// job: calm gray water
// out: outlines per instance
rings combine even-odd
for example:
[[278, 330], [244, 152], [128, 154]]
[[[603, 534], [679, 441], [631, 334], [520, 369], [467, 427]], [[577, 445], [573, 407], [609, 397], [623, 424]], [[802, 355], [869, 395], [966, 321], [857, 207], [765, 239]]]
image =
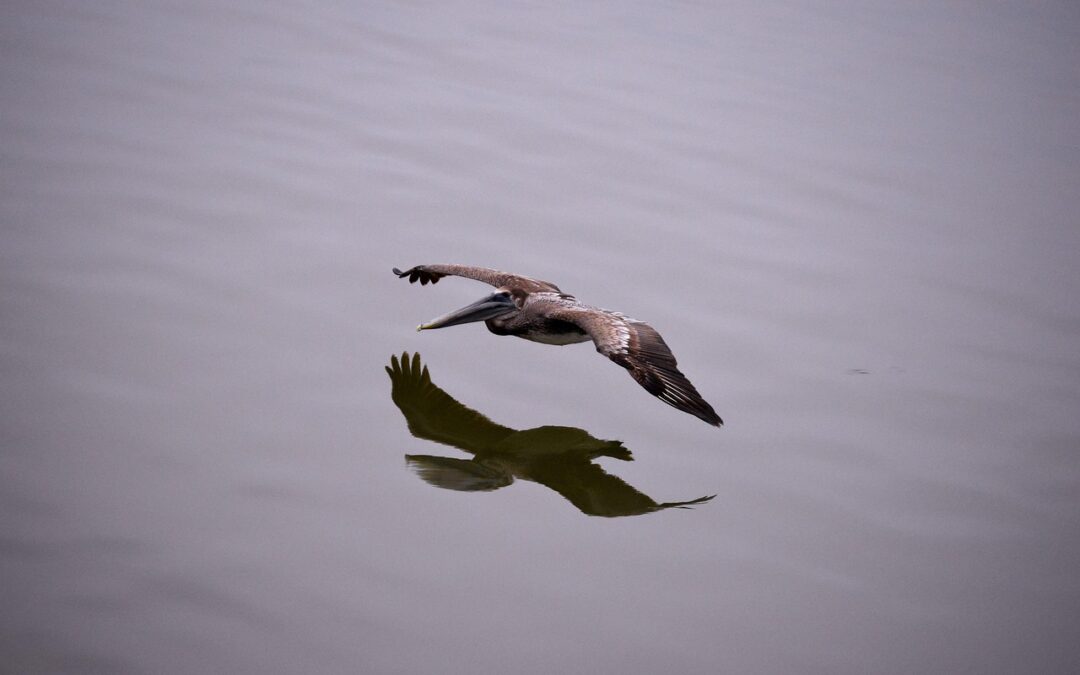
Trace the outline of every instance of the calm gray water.
[[[1080, 667], [1080, 14], [1075, 3], [836, 3], [597, 4], [83, 2], [4, 2], [0, 12], [0, 668], [11, 673], [1068, 673]], [[480, 324], [416, 334], [415, 325], [482, 296], [485, 286], [458, 278], [421, 288], [394, 278], [389, 269], [437, 261], [485, 265], [549, 280], [588, 303], [623, 311], [660, 329], [688, 376], [727, 422], [719, 431], [656, 401], [587, 344], [556, 348], [489, 334]], [[415, 352], [440, 393], [419, 399]], [[454, 427], [476, 412], [507, 431]], [[411, 355], [392, 392], [391, 355]], [[689, 510], [653, 506], [717, 495]]]

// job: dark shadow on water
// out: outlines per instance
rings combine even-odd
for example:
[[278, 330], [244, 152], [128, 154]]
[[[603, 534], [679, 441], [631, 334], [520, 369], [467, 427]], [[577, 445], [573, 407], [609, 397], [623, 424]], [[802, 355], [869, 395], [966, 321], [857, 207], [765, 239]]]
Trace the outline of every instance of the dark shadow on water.
[[409, 429], [414, 436], [454, 447], [474, 455], [471, 459], [426, 455], [406, 455], [406, 463], [424, 480], [435, 487], [470, 492], [491, 491], [510, 485], [515, 479], [530, 480], [555, 490], [585, 514], [608, 517], [638, 515], [675, 507], [684, 508], [709, 501], [714, 495], [686, 501], [658, 503], [619, 478], [608, 473], [593, 461], [603, 456], [632, 462], [631, 453], [621, 442], [597, 439], [582, 429], [573, 427], [545, 426], [524, 430], [516, 430], [494, 423], [485, 416], [463, 405], [431, 382], [427, 366], [421, 363], [419, 354], [403, 353], [401, 359], [394, 355], [386, 369], [392, 381], [392, 398], [406, 419]]

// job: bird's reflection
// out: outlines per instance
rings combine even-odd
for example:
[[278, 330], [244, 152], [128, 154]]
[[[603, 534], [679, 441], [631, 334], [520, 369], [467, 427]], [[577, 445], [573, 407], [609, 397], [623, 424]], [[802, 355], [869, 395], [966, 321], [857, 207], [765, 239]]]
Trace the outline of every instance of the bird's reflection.
[[404, 416], [413, 435], [457, 448], [473, 455], [472, 459], [425, 455], [406, 455], [407, 464], [425, 481], [437, 487], [461, 491], [491, 491], [511, 484], [516, 478], [540, 483], [559, 493], [585, 514], [609, 517], [637, 515], [674, 507], [684, 507], [709, 501], [713, 495], [687, 501], [658, 503], [593, 462], [602, 456], [631, 462], [631, 453], [618, 441], [599, 440], [578, 427], [545, 426], [524, 430], [516, 430], [494, 423], [482, 414], [463, 405], [431, 382], [427, 366], [422, 364], [419, 354], [402, 353], [401, 359], [394, 355], [386, 369], [392, 381], [392, 399]]

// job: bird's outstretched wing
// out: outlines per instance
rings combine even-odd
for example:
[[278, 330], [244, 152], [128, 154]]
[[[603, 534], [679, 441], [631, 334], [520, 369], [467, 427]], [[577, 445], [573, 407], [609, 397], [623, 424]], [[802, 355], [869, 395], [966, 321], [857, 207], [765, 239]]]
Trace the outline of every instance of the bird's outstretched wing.
[[427, 367], [422, 365], [419, 354], [415, 354], [410, 358], [408, 353], [403, 353], [400, 360], [392, 355], [390, 365], [385, 368], [392, 380], [392, 399], [405, 417], [410, 431], [414, 436], [452, 446], [473, 453], [488, 449], [516, 431], [495, 423], [482, 414], [463, 405], [431, 382]]
[[714, 426], [721, 426], [723, 421], [678, 368], [676, 359], [659, 333], [649, 325], [618, 313], [596, 308], [579, 306], [555, 308], [548, 312], [548, 317], [574, 323], [591, 337], [598, 351], [629, 371], [632, 377], [649, 392], [675, 408], [693, 415]]
[[393, 267], [393, 272], [400, 278], [408, 277], [411, 284], [418, 281], [423, 285], [430, 283], [436, 283], [445, 276], [458, 276], [483, 282], [495, 287], [515, 287], [530, 293], [534, 292], [549, 291], [560, 293], [560, 289], [552, 283], [487, 268], [452, 264], [433, 264], [416, 266], [404, 271]]

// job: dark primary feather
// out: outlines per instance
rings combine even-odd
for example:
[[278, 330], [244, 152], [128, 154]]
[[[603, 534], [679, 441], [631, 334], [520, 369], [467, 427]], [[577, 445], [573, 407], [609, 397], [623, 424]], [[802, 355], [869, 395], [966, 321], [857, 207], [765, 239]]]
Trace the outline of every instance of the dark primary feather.
[[689, 380], [678, 370], [676, 359], [660, 335], [648, 324], [638, 322], [629, 324], [631, 343], [626, 354], [608, 355], [611, 359], [628, 370], [633, 377], [648, 391], [674, 407], [694, 415], [713, 426], [720, 426], [724, 423], [711, 406], [701, 396]]
[[678, 368], [675, 357], [659, 333], [649, 325], [614, 312], [590, 308], [567, 308], [554, 311], [549, 316], [576, 324], [592, 338], [598, 351], [626, 369], [641, 386], [664, 402], [678, 409], [693, 415], [714, 426], [722, 425], [723, 421]]

